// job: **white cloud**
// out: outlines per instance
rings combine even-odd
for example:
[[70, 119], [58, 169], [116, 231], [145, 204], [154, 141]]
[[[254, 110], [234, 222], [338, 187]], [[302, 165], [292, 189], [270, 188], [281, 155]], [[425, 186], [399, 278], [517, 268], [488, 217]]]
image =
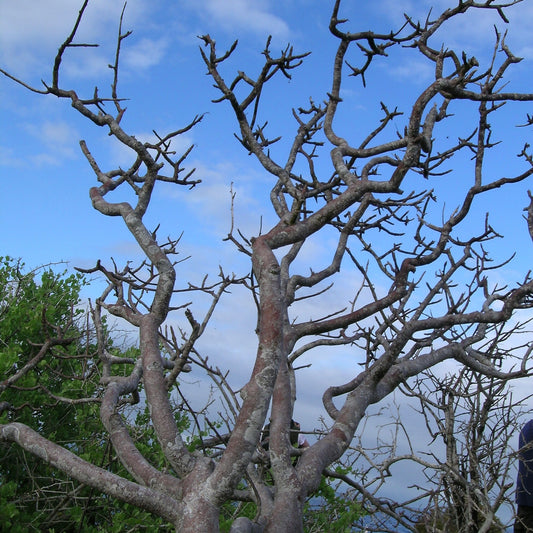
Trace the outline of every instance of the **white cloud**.
[[45, 121], [41, 123], [29, 123], [24, 126], [25, 130], [32, 136], [39, 139], [40, 145], [44, 147], [46, 151], [32, 156], [34, 164], [39, 166], [52, 165], [59, 165], [65, 159], [73, 159], [79, 156], [78, 140], [80, 136], [77, 130], [68, 123], [63, 121]]
[[434, 69], [433, 65], [427, 61], [418, 60], [410, 61], [406, 61], [402, 63], [396, 63], [392, 66], [388, 64], [380, 64], [380, 67], [385, 69], [393, 76], [402, 80], [407, 80], [409, 81], [416, 80], [420, 83], [426, 83], [434, 78]]
[[269, 12], [270, 5], [268, 1], [264, 0], [257, 0], [253, 2], [246, 0], [227, 0], [223, 2], [219, 0], [209, 0], [199, 3], [195, 1], [189, 5], [194, 8], [203, 13], [205, 17], [213, 21], [219, 26], [225, 30], [233, 33], [237, 31], [241, 32], [246, 31], [252, 33], [260, 34], [261, 36], [270, 35], [280, 39], [287, 40], [290, 32], [288, 24], [281, 18]]
[[2, 146], [0, 144], [0, 165], [6, 167], [8, 166], [13, 167], [19, 167], [23, 165], [25, 160], [10, 147]]
[[160, 63], [168, 43], [163, 39], [152, 40], [154, 39], [143, 38], [132, 46], [126, 47], [123, 54], [124, 65], [130, 66], [136, 69], [146, 69]]
[[239, 229], [247, 237], [258, 235], [261, 224], [272, 210], [268, 205], [262, 205], [252, 188], [262, 179], [257, 176], [235, 167], [231, 162], [221, 162], [217, 164], [207, 164], [197, 160], [192, 162], [187, 166], [196, 168], [194, 178], [203, 180], [201, 184], [192, 192], [178, 188], [173, 188], [165, 192], [166, 196], [175, 198], [181, 201], [185, 200], [187, 205], [210, 229], [212, 235], [222, 238], [228, 234], [231, 226], [231, 200], [232, 186], [235, 197], [234, 203], [235, 231]]
[[[483, 50], [490, 53], [495, 40], [494, 25], [502, 32], [509, 31], [508, 41], [513, 52], [519, 55], [524, 55], [523, 51], [531, 43], [531, 26], [533, 22], [533, 4], [529, 2], [521, 2], [516, 5], [504, 10], [510, 23], [506, 24], [496, 10], [482, 9], [470, 9], [467, 13], [456, 16], [453, 20], [446, 22], [430, 41], [430, 45], [436, 48], [440, 47], [442, 41], [449, 47], [460, 50], [464, 49], [476, 55]], [[405, 0], [401, 3], [394, 0], [383, 0], [373, 4], [373, 8], [386, 20], [397, 27], [405, 22], [404, 13], [410, 15], [414, 21], [424, 22], [431, 10], [430, 20], [435, 20], [444, 10], [457, 7], [457, 3], [450, 0]]]
[[[19, 0], [15, 2], [0, 2], [0, 64], [4, 69], [17, 76], [27, 76], [32, 74], [40, 79], [50, 70], [51, 64], [59, 46], [71, 32], [82, 3], [71, 0]], [[114, 48], [116, 41], [119, 21], [123, 3], [104, 0], [91, 0], [85, 12], [74, 42], [83, 43], [100, 44], [102, 48], [86, 50], [78, 55], [72, 50], [65, 56], [68, 60], [70, 72], [75, 75], [86, 75], [106, 69], [113, 56], [104, 50], [107, 43]], [[146, 9], [145, 0], [129, 0], [127, 6], [123, 31], [132, 27]]]

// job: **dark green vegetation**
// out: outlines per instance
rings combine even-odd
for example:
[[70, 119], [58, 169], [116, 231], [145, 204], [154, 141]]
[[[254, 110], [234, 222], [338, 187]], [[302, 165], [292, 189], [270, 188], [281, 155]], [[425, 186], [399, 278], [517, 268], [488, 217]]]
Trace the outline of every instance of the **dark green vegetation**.
[[[4, 380], [0, 384], [0, 423], [19, 422], [26, 424], [85, 459], [122, 475], [127, 475], [113, 451], [99, 418], [100, 371], [93, 358], [96, 350], [94, 335], [86, 309], [80, 306], [80, 291], [87, 282], [81, 274], [70, 274], [48, 267], [28, 271], [20, 261], [5, 257], [0, 259], [0, 374]], [[18, 447], [2, 442], [0, 446], [0, 522], [2, 528], [13, 532], [34, 531], [93, 531], [160, 530], [163, 524], [161, 520], [129, 505], [111, 499], [83, 485]], [[139, 410], [135, 419], [140, 446], [151, 459], [158, 459], [147, 417]], [[108, 345], [110, 351], [119, 351]]]
[[[4, 378], [0, 385], [0, 423], [20, 422], [38, 430], [45, 436], [90, 462], [122, 476], [129, 477], [113, 450], [99, 417], [102, 372], [95, 360], [97, 348], [90, 310], [80, 302], [80, 290], [88, 283], [84, 275], [58, 271], [50, 266], [28, 270], [20, 260], [2, 256], [0, 260], [0, 375]], [[0, 530], [15, 532], [38, 531], [120, 532], [125, 531], [174, 531], [173, 526], [160, 518], [135, 507], [108, 497], [55, 469], [21, 448], [0, 441]], [[321, 532], [335, 518], [332, 531], [342, 533], [363, 513], [361, 507], [336, 493], [330, 484], [324, 479], [317, 493], [307, 504], [305, 515], [306, 531]], [[138, 449], [157, 469], [169, 468], [150, 423], [149, 410], [140, 403], [129, 407], [129, 429], [135, 436]], [[228, 531], [237, 516], [255, 517], [256, 507], [252, 502], [243, 502], [239, 505], [227, 504], [221, 512], [221, 531]], [[106, 334], [108, 351], [131, 361], [138, 354], [138, 348], [117, 349]], [[189, 418], [176, 411], [176, 424], [185, 432], [192, 430]], [[192, 451], [200, 446], [208, 432], [198, 436], [191, 433], [188, 446]], [[124, 375], [131, 371], [132, 363], [124, 363]]]

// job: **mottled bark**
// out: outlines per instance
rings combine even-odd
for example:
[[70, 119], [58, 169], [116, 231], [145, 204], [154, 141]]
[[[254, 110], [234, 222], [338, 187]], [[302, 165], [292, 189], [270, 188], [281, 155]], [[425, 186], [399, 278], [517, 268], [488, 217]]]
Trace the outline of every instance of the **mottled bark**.
[[[89, 271], [103, 274], [109, 285], [97, 303], [98, 357], [94, 364], [102, 368], [101, 419], [110, 436], [115, 452], [135, 483], [88, 464], [19, 423], [0, 426], [2, 439], [15, 443], [77, 479], [105, 493], [164, 517], [181, 532], [218, 531], [220, 510], [226, 502], [254, 502], [257, 511], [254, 519], [237, 518], [231, 531], [302, 532], [304, 501], [317, 490], [323, 475], [335, 476], [328, 467], [344, 455], [352, 442], [367, 409], [419, 374], [445, 361], [454, 361], [475, 373], [504, 380], [530, 375], [529, 350], [521, 350], [521, 364], [509, 372], [500, 363], [509, 353], [502, 347], [487, 356], [479, 346], [483, 339], [497, 337], [518, 313], [533, 306], [533, 282], [527, 273], [509, 290], [486, 281], [494, 266], [484, 247], [497, 235], [488, 222], [477, 231], [469, 229], [475, 199], [488, 192], [522, 183], [533, 175], [533, 159], [527, 146], [519, 153], [520, 169], [508, 177], [485, 178], [483, 171], [487, 151], [494, 146], [488, 115], [500, 109], [496, 102], [533, 102], [533, 94], [503, 92], [503, 80], [517, 61], [497, 33], [495, 48], [503, 53], [480, 69], [477, 60], [442, 46], [432, 48], [433, 35], [452, 19], [477, 9], [496, 10], [500, 15], [515, 2], [479, 2], [469, 0], [419, 23], [407, 17], [405, 26], [383, 35], [369, 31], [344, 31], [349, 23], [340, 16], [341, 0], [334, 3], [329, 29], [338, 46], [333, 62], [331, 91], [292, 113], [297, 125], [290, 141], [268, 135], [258, 118], [267, 82], [279, 73], [289, 77], [309, 54], [296, 54], [290, 46], [274, 57], [269, 40], [263, 52], [264, 64], [255, 79], [240, 71], [231, 80], [224, 71], [237, 43], [220, 55], [211, 36], [203, 36], [202, 57], [222, 103], [229, 103], [238, 125], [241, 143], [271, 180], [270, 202], [277, 219], [256, 238], [247, 238], [233, 227], [226, 239], [249, 258], [251, 273], [239, 279], [220, 268], [220, 281], [203, 280], [200, 286], [178, 282], [174, 259], [180, 239], [162, 242], [143, 220], [159, 182], [191, 187], [200, 183], [182, 169], [189, 150], [177, 157], [170, 142], [196, 125], [201, 117], [153, 142], [141, 142], [121, 127], [125, 110], [116, 90], [121, 42], [130, 34], [119, 31], [111, 97], [83, 97], [59, 84], [60, 61], [72, 43], [87, 2], [85, 2], [72, 33], [59, 49], [50, 83], [42, 90], [28, 89], [67, 100], [78, 113], [107, 132], [132, 153], [131, 167], [102, 171], [85, 142], [79, 144], [98, 182], [89, 192], [93, 207], [104, 216], [120, 217], [146, 258], [142, 266], [108, 269], [99, 262]], [[346, 139], [339, 128], [346, 71], [366, 85], [365, 75], [375, 61], [385, 58], [390, 47], [428, 62], [435, 77], [412, 100], [413, 106], [405, 116], [381, 103], [383, 119], [362, 138]], [[257, 307], [257, 347], [253, 368], [246, 383], [235, 392], [214, 360], [217, 354], [201, 355], [197, 342], [207, 327], [217, 303], [232, 285], [246, 286]], [[334, 346], [342, 346], [353, 355], [353, 371], [342, 384], [325, 383], [320, 395], [330, 421], [309, 448], [296, 451], [289, 438], [296, 394], [295, 362], [311, 350], [323, 350], [325, 362]], [[210, 417], [202, 412], [204, 427], [180, 390], [179, 374], [191, 367], [210, 376], [220, 391], [226, 408], [224, 436]], [[169, 468], [160, 472], [138, 451], [121, 407], [139, 400], [140, 390], [148, 406], [154, 431]], [[139, 333], [139, 355], [127, 362], [132, 367], [127, 376], [116, 370], [126, 362], [107, 353], [101, 318], [102, 309], [130, 323]], [[441, 200], [430, 186], [449, 170], [449, 160], [464, 153], [473, 158], [472, 176], [464, 178], [457, 207], [449, 211], [432, 208]], [[454, 116], [456, 100], [470, 104], [477, 117], [468, 134], [457, 132], [458, 141], [439, 140], [440, 124]], [[299, 301], [321, 295], [336, 281], [346, 299], [331, 309], [316, 308], [312, 318], [293, 312]], [[305, 243], [319, 235], [334, 245], [318, 267], [302, 268], [298, 262]], [[212, 302], [202, 319], [194, 316], [189, 303], [198, 295]], [[164, 329], [169, 313], [186, 309], [179, 329]], [[270, 436], [267, 450], [259, 441], [270, 408]], [[184, 431], [176, 419], [176, 411], [193, 419], [194, 429]], [[120, 190], [129, 188], [134, 193], [132, 202], [116, 201]], [[350, 483], [371, 502], [378, 502], [356, 479]], [[533, 204], [530, 200], [526, 221], [533, 236]], [[186, 443], [191, 431], [200, 440], [194, 451]], [[17, 381], [18, 375], [0, 382], [0, 392]], [[319, 154], [330, 165], [326, 171], [314, 164]], [[206, 425], [213, 434], [204, 440], [201, 434]], [[270, 145], [279, 141], [279, 149], [271, 152]], [[359, 276], [360, 287], [349, 285]], [[346, 271], [356, 276], [342, 279]]]
[[173, 524], [178, 523], [179, 509], [176, 500], [163, 492], [154, 488], [149, 488], [129, 481], [85, 461], [64, 448], [53, 443], [26, 426], [16, 423], [12, 423], [0, 426], [0, 435], [2, 439], [18, 444], [25, 450], [83, 483], [118, 499], [147, 510], [166, 519]]

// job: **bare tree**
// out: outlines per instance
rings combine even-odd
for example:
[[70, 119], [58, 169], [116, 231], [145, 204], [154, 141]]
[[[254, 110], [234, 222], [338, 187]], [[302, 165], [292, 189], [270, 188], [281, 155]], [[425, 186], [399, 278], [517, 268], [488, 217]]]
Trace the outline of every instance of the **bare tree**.
[[434, 398], [427, 398], [420, 389], [410, 392], [419, 399], [422, 412], [433, 437], [442, 441], [444, 452], [442, 457], [434, 456], [438, 468], [426, 470], [427, 479], [432, 485], [430, 505], [425, 517], [431, 530], [468, 532], [503, 531], [503, 524], [496, 519], [498, 511], [504, 505], [512, 505], [514, 496], [516, 452], [513, 448], [519, 422], [520, 401], [515, 401], [505, 381], [473, 375], [466, 369], [455, 375], [441, 380], [432, 375], [428, 376], [430, 386], [436, 384]]
[[[532, 397], [516, 396], [507, 380], [478, 374], [463, 366], [440, 376], [431, 369], [422, 373], [410, 383], [399, 387], [401, 394], [396, 400], [395, 408], [383, 408], [365, 421], [365, 426], [376, 425], [376, 416], [386, 415], [387, 423], [380, 422], [375, 445], [370, 445], [369, 440], [357, 439], [343, 460], [347, 471], [355, 471], [360, 479], [347, 475], [337, 476], [361, 495], [373, 520], [365, 520], [364, 527], [369, 531], [397, 531], [399, 527], [415, 533], [423, 531], [468, 533], [473, 532], [501, 532], [506, 530], [505, 523], [513, 519], [517, 455], [516, 442], [526, 401]], [[412, 480], [402, 499], [385, 497], [388, 480], [398, 474], [393, 470], [403, 464], [402, 472], [419, 471], [419, 476], [412, 475]], [[498, 342], [504, 342], [503, 337], [497, 337]], [[422, 433], [425, 426], [427, 437]]]
[[[2, 439], [15, 443], [85, 484], [165, 518], [181, 531], [218, 531], [220, 508], [228, 501], [253, 501], [257, 510], [255, 518], [236, 518], [232, 531], [301, 531], [304, 500], [318, 488], [323, 472], [346, 452], [368, 407], [380, 401], [406, 381], [447, 360], [456, 361], [476, 374], [505, 380], [530, 375], [527, 347], [513, 367], [501, 362], [506, 353], [497, 348], [487, 355], [480, 348], [492, 327], [513, 320], [516, 311], [532, 307], [533, 281], [528, 273], [510, 287], [499, 287], [490, 282], [491, 261], [486, 244], [498, 235], [486, 219], [482, 231], [473, 231], [474, 201], [489, 192], [526, 181], [533, 173], [533, 161], [528, 145], [518, 149], [522, 169], [514, 175], [486, 178], [484, 164], [496, 141], [490, 124], [505, 102], [533, 101], [533, 94], [504, 91], [512, 66], [519, 62], [497, 31], [493, 56], [482, 66], [477, 59], [433, 43], [451, 20], [477, 10], [493, 10], [506, 22], [505, 10], [519, 1], [462, 0], [454, 7], [420, 22], [407, 16], [402, 27], [385, 34], [368, 31], [349, 31], [335, 0], [329, 25], [332, 38], [338, 40], [330, 91], [320, 105], [314, 101], [294, 111], [295, 133], [286, 146], [278, 135], [270, 136], [261, 116], [261, 99], [275, 75], [290, 77], [307, 55], [295, 53], [290, 45], [277, 57], [266, 44], [262, 69], [255, 78], [243, 72], [228, 76], [224, 69], [237, 44], [221, 54], [209, 34], [202, 37], [201, 54], [222, 103], [230, 105], [239, 124], [239, 141], [272, 179], [270, 200], [278, 222], [251, 238], [232, 228], [226, 239], [250, 260], [252, 275], [240, 279], [221, 270], [219, 281], [177, 288], [175, 255], [179, 240], [162, 240], [143, 222], [155, 187], [160, 181], [191, 188], [200, 182], [183, 166], [190, 149], [180, 157], [173, 152], [172, 141], [195, 126], [201, 117], [153, 142], [141, 142], [121, 127], [124, 110], [118, 93], [119, 51], [127, 34], [120, 26], [111, 95], [82, 97], [60, 83], [61, 61], [71, 46], [88, 46], [74, 41], [87, 1], [83, 4], [73, 30], [58, 50], [50, 83], [40, 90], [15, 79], [29, 90], [67, 100], [75, 110], [130, 149], [135, 159], [128, 169], [102, 170], [84, 141], [80, 146], [99, 182], [89, 191], [94, 208], [105, 216], [121, 217], [147, 258], [139, 268], [107, 269], [99, 261], [94, 269], [106, 275], [109, 286], [97, 306], [127, 321], [139, 331], [140, 355], [128, 376], [117, 371], [114, 358], [102, 347], [99, 354], [102, 373], [101, 419], [131, 480], [88, 463], [22, 424], [8, 423], [0, 428]], [[342, 110], [341, 85], [346, 71], [365, 85], [370, 67], [394, 51], [422, 57], [434, 69], [434, 79], [417, 97], [407, 116], [382, 104], [383, 118], [360, 139], [346, 140], [337, 124]], [[218, 302], [233, 283], [246, 286], [257, 305], [257, 351], [252, 373], [238, 394], [229, 388], [224, 374], [202, 357], [196, 347]], [[355, 354], [354, 374], [341, 385], [326, 384], [322, 400], [332, 422], [328, 431], [302, 453], [291, 446], [290, 429], [295, 397], [295, 363], [311, 350], [326, 350], [349, 345]], [[175, 420], [175, 408], [189, 409], [175, 378], [191, 364], [210, 373], [227, 400], [229, 432], [206, 439], [203, 449], [216, 444], [216, 452], [191, 452]], [[150, 408], [151, 420], [169, 469], [157, 470], [139, 451], [120, 411], [125, 400], [135, 399], [140, 388]], [[318, 298], [333, 283], [342, 286], [343, 272], [358, 271], [363, 282], [335, 308], [318, 310], [317, 316], [301, 321], [294, 313], [302, 299]], [[453, 171], [453, 161], [472, 157], [469, 182], [464, 176], [459, 187], [461, 198], [450, 214], [443, 210], [441, 197], [426, 185]], [[327, 266], [301, 273], [297, 261], [306, 241], [323, 234], [337, 238]], [[455, 112], [466, 109], [476, 117], [467, 134], [454, 141], [439, 136]], [[204, 318], [196, 319], [183, 299], [197, 295], [208, 295], [212, 302]], [[187, 319], [179, 334], [163, 327], [170, 312], [181, 311]], [[268, 452], [260, 446], [261, 431], [270, 408], [271, 414]], [[135, 193], [135, 203], [116, 200], [119, 190], [130, 187]], [[318, 156], [329, 152], [329, 171], [317, 164]], [[528, 224], [533, 225], [530, 206]], [[173, 401], [171, 390], [181, 399]]]

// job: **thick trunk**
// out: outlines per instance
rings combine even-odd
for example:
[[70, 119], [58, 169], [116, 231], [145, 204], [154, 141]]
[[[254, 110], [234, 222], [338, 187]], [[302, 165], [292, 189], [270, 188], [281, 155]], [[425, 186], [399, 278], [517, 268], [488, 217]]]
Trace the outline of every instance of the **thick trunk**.
[[286, 319], [286, 309], [280, 286], [280, 268], [276, 258], [272, 251], [265, 243], [264, 237], [258, 237], [254, 242], [253, 267], [260, 289], [260, 322], [258, 330], [259, 341], [256, 359], [250, 380], [241, 391], [243, 402], [234, 428], [226, 449], [208, 483], [208, 488], [217, 494], [218, 503], [222, 503], [232, 492], [243, 477], [258, 443], [268, 410], [281, 360], [286, 355], [284, 348], [283, 326]]
[[201, 495], [198, 490], [195, 494], [185, 498], [182, 509], [183, 511], [175, 531], [182, 533], [195, 533], [204, 532], [215, 533], [219, 531], [219, 509]]
[[192, 469], [197, 460], [191, 455], [184, 443], [178, 430], [168, 395], [161, 356], [159, 349], [159, 322], [151, 313], [142, 318], [139, 330], [140, 336], [140, 348], [142, 353], [143, 375], [147, 403], [149, 407], [152, 422], [163, 451], [176, 473], [181, 477], [187, 475]]
[[298, 490], [280, 492], [276, 497], [270, 519], [265, 529], [265, 533], [303, 533], [303, 509], [304, 499]]

